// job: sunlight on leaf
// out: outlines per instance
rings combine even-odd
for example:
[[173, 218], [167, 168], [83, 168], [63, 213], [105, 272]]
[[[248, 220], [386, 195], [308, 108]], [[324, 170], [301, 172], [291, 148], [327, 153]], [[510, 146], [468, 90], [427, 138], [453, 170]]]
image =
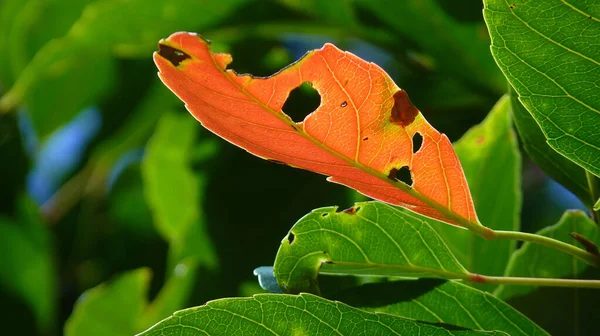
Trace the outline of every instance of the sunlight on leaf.
[[294, 295], [276, 294], [258, 294], [251, 298], [237, 298], [214, 300], [203, 306], [180, 311], [144, 332], [139, 336], [171, 336], [188, 334], [227, 335], [353, 335], [359, 334], [372, 335], [495, 335], [508, 335], [498, 331], [477, 331], [446, 325], [435, 325], [393, 315], [368, 312], [357, 309], [340, 302], [331, 301], [309, 294]]
[[449, 277], [460, 278], [468, 278], [468, 273], [452, 254], [443, 241], [425, 220], [405, 210], [377, 202], [356, 203], [351, 209], [340, 211], [335, 207], [317, 209], [299, 220], [282, 242], [276, 258], [274, 267], [276, 277], [280, 286], [285, 292], [292, 293], [303, 291], [318, 292], [317, 274], [353, 275]]
[[[212, 54], [208, 42], [201, 37], [191, 33], [177, 33], [161, 41], [159, 51], [154, 54], [154, 60], [160, 71], [159, 75], [165, 84], [185, 102], [188, 109], [205, 127], [229, 141], [262, 158], [317, 172], [329, 176], [328, 180], [351, 187], [366, 195], [446, 222], [484, 231], [477, 219], [467, 184], [459, 162], [447, 137], [430, 126], [419, 111], [411, 103], [406, 92], [398, 88], [382, 69], [330, 44], [326, 44], [322, 49], [310, 51], [299, 61], [268, 78], [258, 78], [247, 75], [238, 75], [225, 67], [233, 60], [229, 54]], [[281, 110], [290, 92], [305, 82], [311, 83], [321, 96], [321, 105], [301, 122], [295, 123]], [[418, 147], [413, 145], [415, 137], [422, 137], [422, 142]]]

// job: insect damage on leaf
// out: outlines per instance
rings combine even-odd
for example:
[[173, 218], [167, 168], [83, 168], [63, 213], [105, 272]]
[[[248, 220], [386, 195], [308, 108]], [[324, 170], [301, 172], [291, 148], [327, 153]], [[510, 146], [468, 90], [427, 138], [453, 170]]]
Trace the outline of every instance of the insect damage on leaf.
[[[433, 128], [410, 101], [406, 92], [400, 89], [382, 69], [330, 44], [325, 44], [323, 48], [307, 52], [301, 59], [269, 77], [254, 77], [250, 75], [239, 75], [226, 67], [232, 60], [231, 55], [211, 53], [209, 42], [194, 33], [176, 33], [160, 42], [161, 48], [154, 56], [161, 80], [184, 102], [191, 114], [209, 130], [251, 153], [267, 160], [313, 171], [328, 176], [329, 181], [353, 188], [363, 194], [387, 203], [405, 207], [415, 212], [453, 224], [469, 222], [479, 225], [465, 177], [457, 157], [448, 138]], [[320, 98], [318, 106], [299, 123], [283, 111], [291, 92], [304, 83], [310, 83]], [[183, 54], [190, 58], [181, 60]]]
[[395, 93], [393, 97], [394, 103], [391, 113], [390, 121], [394, 123], [400, 124], [406, 126], [410, 125], [415, 119], [419, 112], [417, 108], [413, 105], [405, 91], [402, 90]]
[[181, 62], [187, 59], [188, 59], [192, 58], [187, 54], [179, 50], [164, 44], [159, 44], [159, 49], [158, 54], [165, 58], [175, 66], [179, 66]]

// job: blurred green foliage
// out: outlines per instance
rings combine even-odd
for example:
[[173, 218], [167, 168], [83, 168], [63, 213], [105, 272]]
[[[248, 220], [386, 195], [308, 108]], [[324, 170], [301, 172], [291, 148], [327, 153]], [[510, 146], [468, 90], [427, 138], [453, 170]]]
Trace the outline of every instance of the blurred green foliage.
[[[114, 324], [124, 336], [141, 331], [180, 308], [203, 304], [210, 299], [251, 294], [261, 291], [252, 284], [254, 267], [272, 264], [281, 239], [298, 219], [318, 206], [336, 205], [345, 208], [361, 197], [343, 187], [325, 182], [322, 176], [261, 161], [209, 134], [186, 112], [180, 101], [159, 82], [151, 57], [159, 40], [176, 31], [195, 31], [214, 41], [213, 48], [236, 55], [232, 68], [241, 73], [270, 75], [308, 51], [329, 41], [385, 68], [434, 126], [455, 141], [472, 126], [480, 122], [508, 87], [489, 50], [490, 41], [481, 13], [482, 1], [427, 0], [423, 1], [179, 0], [156, 2], [133, 0], [3, 0], [0, 4], [0, 97], [0, 317], [3, 333], [25, 335], [70, 335], [117, 334], [111, 328]], [[566, 206], [563, 189], [550, 193], [555, 187], [538, 167], [525, 158], [523, 230], [533, 232], [556, 222]], [[575, 185], [563, 172], [549, 174], [581, 197], [583, 193], [581, 168], [572, 165], [577, 177]], [[534, 293], [513, 304], [528, 312]], [[297, 99], [293, 108], [307, 113], [310, 99]], [[557, 320], [570, 318], [563, 316], [541, 325], [563, 332]], [[517, 119], [520, 133], [532, 123], [525, 116]], [[525, 146], [527, 150], [541, 152], [538, 147]], [[539, 155], [532, 154], [534, 162], [540, 163]]]

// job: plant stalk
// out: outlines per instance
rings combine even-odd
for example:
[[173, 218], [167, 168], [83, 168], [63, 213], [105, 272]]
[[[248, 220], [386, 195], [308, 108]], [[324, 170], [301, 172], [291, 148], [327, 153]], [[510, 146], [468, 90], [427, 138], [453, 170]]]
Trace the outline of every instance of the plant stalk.
[[476, 274], [471, 274], [469, 281], [477, 283], [486, 284], [511, 285], [542, 286], [559, 287], [596, 288], [600, 288], [600, 280], [559, 279], [561, 278], [535, 278], [513, 277], [491, 276], [487, 276]]
[[519, 240], [538, 244], [564, 252], [573, 256], [595, 267], [600, 267], [600, 257], [595, 255], [575, 246], [555, 239], [540, 235], [530, 233], [513, 231], [493, 231], [494, 233], [492, 240]]
[[[592, 204], [595, 202], [600, 202], [598, 191], [596, 187], [597, 183], [597, 177], [588, 171], [586, 169], [585, 173], [589, 191], [592, 199]], [[590, 210], [593, 218], [595, 222], [599, 225], [600, 225], [600, 211], [596, 211], [595, 208], [595, 204]]]

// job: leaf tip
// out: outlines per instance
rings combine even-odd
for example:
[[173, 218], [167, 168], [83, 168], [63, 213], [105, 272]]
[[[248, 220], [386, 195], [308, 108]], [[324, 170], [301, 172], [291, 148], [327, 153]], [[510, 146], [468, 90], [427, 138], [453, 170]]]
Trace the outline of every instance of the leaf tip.
[[161, 41], [159, 44], [159, 50], [155, 54], [155, 59], [159, 56], [168, 61], [174, 66], [177, 67], [184, 61], [191, 58], [191, 56], [184, 52], [178, 49], [166, 44]]

